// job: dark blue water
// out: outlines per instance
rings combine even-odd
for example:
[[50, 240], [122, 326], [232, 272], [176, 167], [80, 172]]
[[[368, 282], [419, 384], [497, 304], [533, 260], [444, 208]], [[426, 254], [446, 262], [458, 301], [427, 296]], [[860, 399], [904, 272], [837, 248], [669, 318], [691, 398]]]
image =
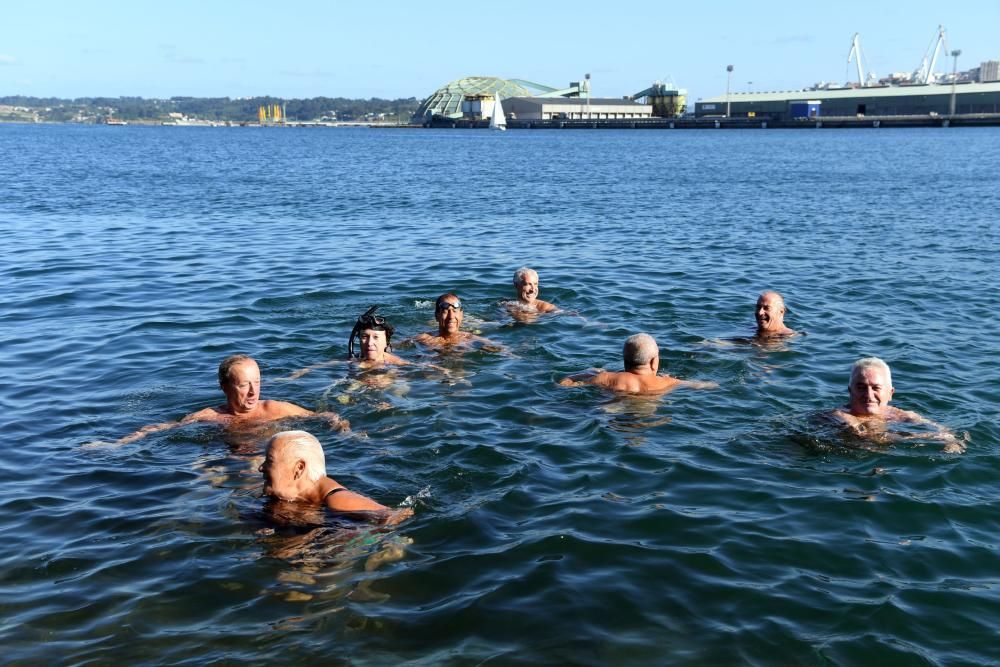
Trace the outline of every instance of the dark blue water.
[[[347, 130], [34, 126], [0, 125], [0, 226], [3, 230], [0, 405], [6, 446], [0, 468], [0, 639], [7, 663], [65, 662], [448, 664], [979, 664], [1000, 661], [1000, 559], [998, 555], [998, 247], [1000, 132], [995, 129], [693, 132]], [[238, 351], [260, 359], [266, 396], [339, 412], [368, 438], [342, 436], [317, 419], [291, 420], [321, 438], [332, 477], [384, 503], [413, 505], [416, 516], [392, 532], [328, 519], [285, 526], [265, 510], [257, 466], [268, 431], [239, 435], [196, 424], [115, 448], [105, 444], [146, 424], [174, 419], [221, 400], [214, 371], [222, 357]], [[466, 304], [466, 325], [510, 349], [439, 359], [415, 347], [398, 352], [449, 370], [403, 369], [390, 384], [365, 382], [338, 364], [283, 382], [293, 370], [343, 355], [354, 318], [370, 304], [381, 303], [403, 338], [433, 328], [432, 299], [455, 290]], [[896, 448], [859, 449], [813, 417], [844, 402], [850, 363], [867, 354], [885, 358], [893, 368], [895, 403], [968, 435], [966, 455], [941, 454], [939, 443], [918, 440]], [[679, 390], [660, 399], [613, 397], [592, 389], [556, 387], [559, 377], [592, 366], [620, 367], [621, 341], [639, 330], [658, 338], [665, 372], [719, 383], [713, 391]], [[785, 294], [789, 326], [809, 333], [769, 348], [723, 341], [752, 332], [754, 299], [765, 288]], [[511, 296], [511, 274], [525, 263], [540, 271], [542, 296], [573, 312], [516, 325], [497, 303]]]

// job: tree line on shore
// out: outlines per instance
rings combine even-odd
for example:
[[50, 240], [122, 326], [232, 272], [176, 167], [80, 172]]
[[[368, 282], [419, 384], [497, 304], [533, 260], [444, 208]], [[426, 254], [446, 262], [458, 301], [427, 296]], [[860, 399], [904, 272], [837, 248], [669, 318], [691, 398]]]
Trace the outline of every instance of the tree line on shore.
[[214, 98], [174, 97], [167, 99], [146, 99], [139, 97], [90, 97], [70, 99], [17, 96], [0, 96], [0, 105], [30, 109], [40, 120], [55, 122], [98, 120], [109, 117], [126, 120], [166, 121], [171, 113], [178, 113], [188, 118], [211, 121], [257, 122], [259, 106], [283, 106], [283, 115], [290, 121], [345, 120], [358, 120], [379, 117], [408, 121], [419, 105], [419, 100], [411, 97], [392, 100], [378, 98], [360, 99], [318, 97], [307, 99], [285, 99], [269, 96], [235, 99], [227, 97]]

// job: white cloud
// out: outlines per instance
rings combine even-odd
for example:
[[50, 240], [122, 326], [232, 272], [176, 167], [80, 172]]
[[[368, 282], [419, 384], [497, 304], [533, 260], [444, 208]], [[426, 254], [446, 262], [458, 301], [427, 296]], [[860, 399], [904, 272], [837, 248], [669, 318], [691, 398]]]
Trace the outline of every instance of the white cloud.
[[18, 63], [17, 59], [10, 55], [0, 54], [0, 65], [12, 65]]

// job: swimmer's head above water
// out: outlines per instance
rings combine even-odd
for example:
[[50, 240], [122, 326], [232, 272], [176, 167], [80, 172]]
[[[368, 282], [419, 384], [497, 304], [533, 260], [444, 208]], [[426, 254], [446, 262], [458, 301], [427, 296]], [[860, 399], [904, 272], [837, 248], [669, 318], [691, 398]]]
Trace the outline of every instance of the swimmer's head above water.
[[786, 309], [783, 297], [776, 291], [766, 291], [759, 296], [755, 308], [755, 316], [757, 327], [756, 335], [759, 339], [774, 336], [787, 336], [796, 333], [784, 324], [784, 317]]
[[352, 330], [349, 342], [349, 354], [351, 358], [355, 358], [354, 343], [356, 338], [360, 338], [361, 348], [359, 357], [365, 360], [380, 360], [387, 350], [391, 350], [391, 337], [395, 330], [385, 317], [374, 314], [379, 306], [375, 305], [370, 308], [358, 318]]
[[881, 359], [874, 357], [869, 357], [857, 360], [852, 367], [849, 385], [849, 402], [848, 407], [850, 414], [857, 416], [881, 416], [887, 412], [894, 390], [889, 366]]

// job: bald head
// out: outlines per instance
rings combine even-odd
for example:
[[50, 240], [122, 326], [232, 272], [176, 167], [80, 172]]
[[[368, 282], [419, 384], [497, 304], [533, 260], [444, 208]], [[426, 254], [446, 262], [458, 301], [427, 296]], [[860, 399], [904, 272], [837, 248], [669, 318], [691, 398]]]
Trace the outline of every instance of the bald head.
[[756, 303], [755, 313], [758, 335], [786, 333], [791, 332], [785, 327], [783, 319], [786, 310], [783, 298], [780, 294], [774, 291], [765, 291], [759, 297]]
[[266, 457], [276, 469], [281, 470], [294, 466], [300, 461], [304, 462], [304, 472], [307, 479], [311, 481], [315, 481], [325, 476], [326, 470], [324, 453], [320, 442], [311, 434], [305, 431], [297, 430], [280, 432], [274, 435], [268, 442], [266, 450]]
[[659, 358], [659, 351], [658, 346], [652, 336], [644, 333], [638, 333], [627, 338], [623, 347], [623, 362], [626, 370], [632, 370], [649, 365], [651, 361]]

